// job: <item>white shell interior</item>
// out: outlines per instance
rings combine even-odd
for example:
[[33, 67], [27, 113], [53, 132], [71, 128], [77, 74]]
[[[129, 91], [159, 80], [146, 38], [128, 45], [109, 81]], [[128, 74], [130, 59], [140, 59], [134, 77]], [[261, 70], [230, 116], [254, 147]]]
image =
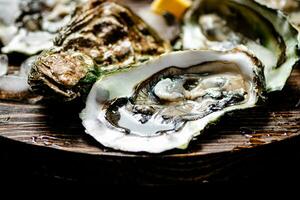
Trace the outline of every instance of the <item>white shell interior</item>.
[[[119, 150], [134, 152], [141, 152], [160, 153], [164, 151], [176, 148], [186, 148], [192, 138], [196, 136], [209, 124], [215, 121], [221, 116], [230, 111], [252, 107], [255, 105], [258, 99], [258, 93], [254, 84], [257, 77], [255, 73], [257, 67], [250, 56], [240, 51], [225, 52], [203, 51], [187, 51], [175, 52], [163, 55], [159, 58], [131, 69], [130, 71], [120, 72], [103, 78], [96, 83], [89, 94], [85, 108], [80, 115], [87, 133], [93, 137], [99, 142], [105, 146]], [[177, 132], [170, 134], [164, 134], [153, 137], [142, 137], [134, 135], [128, 135], [115, 129], [109, 128], [105, 123], [105, 113], [103, 110], [104, 103], [112, 99], [122, 97], [129, 97], [134, 93], [134, 89], [137, 84], [163, 69], [173, 66], [184, 68], [211, 61], [225, 61], [232, 62], [239, 66], [241, 72], [246, 79], [250, 80], [253, 84], [248, 91], [249, 97], [244, 104], [227, 107], [220, 111], [214, 112], [199, 120], [187, 122], [185, 126]]]

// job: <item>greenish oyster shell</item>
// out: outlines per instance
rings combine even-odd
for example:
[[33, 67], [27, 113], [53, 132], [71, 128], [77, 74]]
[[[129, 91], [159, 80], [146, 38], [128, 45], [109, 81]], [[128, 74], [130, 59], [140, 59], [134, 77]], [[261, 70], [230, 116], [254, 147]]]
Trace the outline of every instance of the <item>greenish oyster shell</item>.
[[183, 149], [187, 148], [190, 141], [199, 134], [212, 123], [214, 123], [227, 112], [254, 107], [259, 101], [263, 95], [264, 85], [263, 67], [259, 60], [252, 55], [240, 49], [235, 49], [231, 51], [195, 50], [180, 51], [168, 53], [141, 64], [129, 70], [122, 70], [108, 76], [101, 77], [94, 85], [87, 99], [86, 107], [80, 115], [87, 133], [93, 137], [104, 146], [119, 150], [133, 152], [140, 152], [159, 153], [176, 148]]
[[241, 44], [245, 45], [256, 57], [260, 59], [265, 66], [264, 72], [267, 90], [269, 92], [282, 90], [291, 72], [293, 67], [299, 61], [298, 50], [299, 39], [298, 32], [288, 21], [282, 12], [271, 9], [259, 4], [252, 0], [196, 0], [193, 5], [186, 14], [184, 18], [182, 41], [184, 49], [204, 49], [227, 50], [231, 49]]
[[95, 81], [102, 75], [134, 65], [169, 51], [170, 45], [159, 37], [154, 31], [129, 9], [115, 3], [99, 1], [90, 1], [87, 5], [78, 8], [70, 23], [60, 31], [55, 40], [53, 48], [44, 52], [38, 57], [36, 62], [33, 67], [29, 76], [29, 83], [33, 91], [40, 93], [48, 97], [55, 97], [60, 100], [66, 101], [70, 101], [83, 96], [87, 94]]

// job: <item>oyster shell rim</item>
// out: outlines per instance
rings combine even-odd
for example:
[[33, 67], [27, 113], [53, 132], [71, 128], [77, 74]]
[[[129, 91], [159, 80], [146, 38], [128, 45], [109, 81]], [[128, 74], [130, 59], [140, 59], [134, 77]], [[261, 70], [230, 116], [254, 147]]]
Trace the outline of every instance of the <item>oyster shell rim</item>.
[[[266, 91], [269, 93], [277, 91], [281, 91], [285, 85], [293, 69], [300, 61], [300, 29], [297, 29], [288, 19], [288, 18], [282, 11], [271, 8], [261, 4], [256, 1], [252, 0], [224, 0], [250, 7], [256, 7], [255, 11], [263, 16], [267, 20], [272, 24], [277, 34], [281, 35], [284, 42], [286, 46], [285, 53], [285, 61], [279, 66], [274, 66], [269, 69], [266, 66], [264, 74], [266, 82]], [[192, 13], [193, 6], [186, 12], [182, 28], [183, 29], [182, 38], [184, 44], [184, 30], [186, 27], [186, 30], [190, 29], [195, 25], [190, 25], [194, 23], [189, 21], [188, 16], [193, 14]], [[191, 31], [190, 35], [191, 34], [196, 34], [199, 29]], [[200, 4], [202, 0], [198, 0], [193, 3]], [[198, 48], [183, 48], [186, 49], [200, 49]], [[257, 55], [255, 52], [251, 51], [252, 54]], [[274, 16], [278, 17], [275, 21]], [[250, 51], [250, 49], [247, 50]]]
[[[58, 99], [59, 102], [69, 102], [84, 99], [95, 81], [101, 76], [107, 74], [112, 73], [122, 69], [116, 69], [119, 63], [109, 64], [98, 64], [91, 55], [71, 47], [66, 50], [64, 45], [72, 39], [71, 34], [79, 35], [85, 33], [76, 33], [85, 26], [91, 26], [92, 22], [97, 20], [95, 16], [100, 20], [98, 10], [107, 7], [113, 7], [111, 9], [120, 8], [130, 14], [136, 30], [131, 30], [131, 32], [135, 32], [139, 31], [139, 35], [144, 30], [136, 29], [141, 25], [145, 25], [147, 33], [143, 33], [143, 37], [149, 40], [154, 39], [157, 44], [158, 49], [162, 49], [164, 53], [169, 52], [172, 50], [169, 42], [162, 39], [157, 32], [132, 10], [128, 7], [113, 1], [94, 1], [94, 0], [85, 5], [78, 6], [71, 19], [68, 24], [59, 31], [53, 40], [54, 46], [46, 50], [42, 51], [38, 58], [36, 63], [32, 69], [28, 80], [32, 90], [43, 95], [45, 95], [51, 99]], [[78, 53], [90, 58], [93, 62], [85, 77], [79, 78], [77, 84], [71, 87], [66, 87], [65, 85], [58, 82], [52, 78], [54, 76], [49, 76], [40, 69], [43, 64], [40, 60], [43, 56], [48, 57], [54, 54], [68, 53], [69, 50], [72, 53]], [[126, 65], [125, 68], [129, 68], [152, 58], [159, 56], [158, 52], [153, 53], [135, 52], [132, 57], [141, 59]], [[108, 47], [116, 42], [102, 46]], [[112, 67], [112, 69], [104, 69], [108, 66]], [[87, 16], [88, 16], [88, 19], [81, 19]], [[139, 41], [136, 38], [134, 42]], [[73, 29], [76, 29], [73, 34]], [[109, 13], [109, 15], [115, 16]], [[93, 19], [90, 19], [92, 15]]]
[[[240, 49], [233, 49], [235, 50], [225, 52], [206, 50], [193, 50], [173, 52], [168, 54], [164, 54], [157, 59], [148, 61], [143, 68], [149, 68], [151, 64], [165, 64], [166, 69], [170, 64], [163, 60], [175, 54], [175, 56], [181, 53], [192, 54], [216, 54], [213, 56], [217, 56], [221, 54], [229, 56], [237, 53], [248, 58], [247, 64], [250, 64], [253, 69], [252, 74], [252, 79], [255, 84], [252, 92], [256, 96], [249, 99], [245, 104], [228, 107], [223, 109], [223, 110], [212, 113], [201, 119], [202, 123], [197, 127], [192, 127], [199, 122], [199, 121], [188, 122], [184, 129], [188, 126], [188, 131], [185, 130], [184, 138], [180, 138], [182, 134], [182, 131], [168, 135], [157, 136], [154, 138], [147, 138], [135, 136], [128, 136], [125, 134], [99, 125], [99, 114], [94, 112], [102, 109], [97, 103], [96, 101], [105, 101], [109, 95], [104, 88], [100, 88], [101, 94], [102, 95], [98, 96], [99, 88], [97, 88], [105, 78], [114, 76], [101, 77], [103, 78], [96, 82], [91, 91], [87, 100], [86, 107], [80, 114], [80, 117], [85, 128], [85, 132], [91, 136], [103, 145], [118, 150], [132, 152], [162, 153], [162, 152], [173, 149], [186, 149], [191, 140], [200, 134], [208, 126], [216, 121], [225, 114], [234, 110], [239, 110], [254, 107], [259, 100], [263, 97], [264, 87], [260, 84], [263, 84], [263, 78], [261, 69], [262, 65], [254, 56]], [[124, 70], [123, 72], [127, 73], [133, 70], [138, 70], [143, 67], [138, 66], [131, 70]], [[129, 145], [131, 139], [136, 140], [136, 141]], [[202, 60], [193, 64], [206, 62]], [[242, 61], [235, 57], [236, 61]], [[121, 74], [122, 72], [118, 72], [114, 74]], [[114, 136], [109, 134], [117, 134]], [[122, 89], [121, 93], [125, 91]], [[118, 97], [124, 97], [123, 95]], [[234, 60], [227, 58], [232, 61]], [[113, 97], [116, 96], [114, 93]], [[97, 100], [95, 98], [97, 95]]]

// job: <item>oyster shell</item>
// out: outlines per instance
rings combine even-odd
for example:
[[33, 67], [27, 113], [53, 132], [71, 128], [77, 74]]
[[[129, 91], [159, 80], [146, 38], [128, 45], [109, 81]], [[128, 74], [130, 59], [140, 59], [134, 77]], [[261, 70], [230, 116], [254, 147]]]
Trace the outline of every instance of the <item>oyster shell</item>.
[[78, 3], [84, 2], [87, 0], [0, 0], [0, 41], [4, 46], [1, 52], [6, 53], [17, 52], [29, 55], [35, 54], [51, 47], [54, 36], [60, 28], [67, 24], [71, 17], [70, 15], [76, 7]]
[[106, 73], [128, 67], [137, 63], [144, 61], [168, 51], [170, 47], [168, 43], [164, 42], [158, 35], [137, 16], [130, 10], [122, 6], [112, 2], [90, 1], [88, 5], [78, 8], [75, 15], [67, 26], [60, 31], [54, 42], [55, 46], [51, 49], [42, 53], [38, 58], [29, 76], [29, 83], [33, 91], [51, 96], [53, 95], [62, 99], [69, 101], [88, 93], [93, 84], [99, 76]]
[[298, 30], [300, 30], [300, 1], [298, 0], [254, 0], [266, 6], [283, 11], [288, 17], [290, 22], [295, 25]]
[[86, 105], [80, 116], [87, 133], [93, 137], [104, 146], [124, 151], [157, 153], [176, 148], [184, 149], [188, 146], [189, 142], [208, 126], [227, 112], [235, 110], [249, 108], [255, 106], [260, 98], [264, 87], [261, 63], [251, 55], [238, 49], [229, 52], [205, 51], [181, 51], [165, 54], [144, 64], [139, 65], [131, 70], [123, 70], [101, 78], [93, 87], [88, 97]]
[[183, 31], [183, 49], [203, 49], [228, 50], [233, 48], [238, 45], [242, 44], [246, 46], [256, 57], [260, 59], [265, 66], [264, 73], [266, 80], [266, 87], [269, 92], [281, 90], [290, 74], [293, 67], [299, 59], [298, 54], [298, 32], [288, 21], [282, 13], [272, 9], [268, 8], [257, 3], [252, 0], [225, 0], [221, 1], [215, 0], [196, 0], [193, 4], [192, 8], [187, 12], [184, 20]]
[[163, 16], [153, 12], [151, 9], [151, 6], [152, 0], [114, 0], [117, 2], [123, 5], [127, 6], [131, 9], [148, 24], [158, 33], [161, 38], [168, 41], [172, 41], [179, 37], [180, 31], [180, 25], [178, 21], [174, 18], [169, 24], [167, 21]]
[[282, 10], [288, 13], [293, 11], [299, 8], [299, 0], [254, 0], [256, 1], [271, 8], [275, 9]]

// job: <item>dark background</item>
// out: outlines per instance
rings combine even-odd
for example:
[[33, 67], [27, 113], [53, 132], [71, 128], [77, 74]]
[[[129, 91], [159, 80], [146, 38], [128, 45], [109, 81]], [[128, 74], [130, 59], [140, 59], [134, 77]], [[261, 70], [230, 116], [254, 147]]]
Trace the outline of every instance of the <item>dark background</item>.
[[[127, 184], [139, 184], [151, 186], [166, 185], [191, 184], [215, 184], [242, 183], [275, 185], [298, 184], [300, 177], [300, 137], [296, 137], [282, 142], [278, 142], [271, 145], [264, 146], [253, 149], [247, 149], [237, 152], [232, 152], [228, 154], [217, 154], [225, 159], [231, 157], [237, 160], [230, 161], [231, 164], [223, 168], [222, 166], [218, 169], [207, 169], [207, 172], [212, 174], [205, 179], [190, 181], [189, 182], [177, 180], [167, 182], [149, 178], [147, 175], [147, 169], [141, 174], [129, 174], [132, 172], [139, 171], [139, 164], [133, 165], [129, 159], [113, 159], [107, 164], [107, 158], [89, 156], [82, 154], [66, 152], [42, 147], [37, 147], [17, 142], [2, 138], [0, 138], [0, 184], [14, 183], [23, 184], [27, 184], [31, 183], [36, 184], [74, 184], [95, 184], [99, 185], [104, 184]], [[194, 169], [196, 174], [198, 169]]]

